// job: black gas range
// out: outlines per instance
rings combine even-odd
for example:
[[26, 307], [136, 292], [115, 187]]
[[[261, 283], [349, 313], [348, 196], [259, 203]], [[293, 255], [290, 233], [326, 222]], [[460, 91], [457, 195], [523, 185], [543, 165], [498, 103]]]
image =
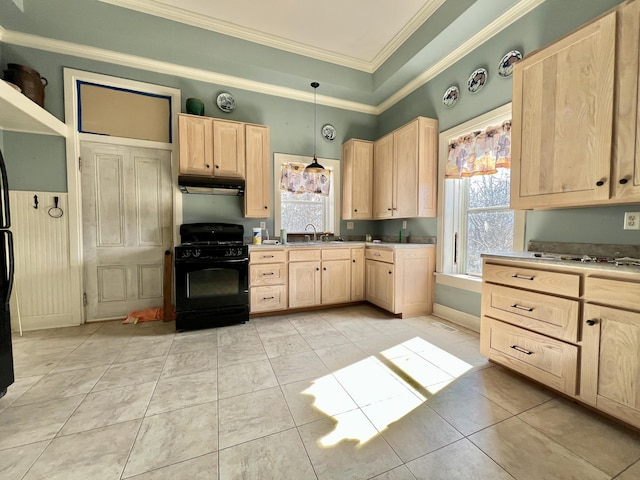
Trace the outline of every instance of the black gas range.
[[248, 292], [249, 260], [248, 246], [243, 244], [244, 229], [242, 225], [223, 223], [194, 223], [181, 225], [180, 232], [182, 243], [175, 248], [176, 322], [176, 330], [185, 330], [214, 327], [245, 322], [249, 319], [249, 296]]

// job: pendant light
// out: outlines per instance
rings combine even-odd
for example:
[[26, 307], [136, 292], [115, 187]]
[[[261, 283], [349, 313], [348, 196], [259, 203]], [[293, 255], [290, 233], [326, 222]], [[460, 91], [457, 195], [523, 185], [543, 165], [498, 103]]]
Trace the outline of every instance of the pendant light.
[[317, 162], [316, 147], [316, 95], [317, 87], [319, 87], [319, 82], [312, 82], [310, 86], [314, 88], [314, 125], [313, 129], [314, 147], [314, 154], [312, 163], [305, 167], [305, 171], [311, 173], [325, 173], [325, 168]]

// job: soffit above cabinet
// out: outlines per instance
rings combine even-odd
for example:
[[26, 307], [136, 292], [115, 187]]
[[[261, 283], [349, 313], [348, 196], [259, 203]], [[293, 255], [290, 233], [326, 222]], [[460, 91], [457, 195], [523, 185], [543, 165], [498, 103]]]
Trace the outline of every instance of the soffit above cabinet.
[[52, 135], [68, 137], [68, 126], [25, 96], [4, 82], [0, 80], [0, 130], [4, 130], [38, 134]]

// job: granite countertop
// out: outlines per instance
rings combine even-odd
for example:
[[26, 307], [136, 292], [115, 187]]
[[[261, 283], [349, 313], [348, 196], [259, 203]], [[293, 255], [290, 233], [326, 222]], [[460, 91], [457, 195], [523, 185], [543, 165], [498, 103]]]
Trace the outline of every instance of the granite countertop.
[[580, 257], [579, 255], [527, 252], [514, 252], [509, 253], [481, 254], [482, 258], [486, 259], [509, 260], [515, 260], [526, 263], [530, 263], [533, 265], [550, 265], [614, 272], [623, 272], [640, 274], [640, 266], [632, 265], [617, 265], [613, 263], [588, 261], [584, 262], [575, 259]]
[[289, 242], [286, 244], [250, 244], [248, 249], [274, 248], [278, 249], [291, 248], [329, 248], [352, 247], [363, 246], [389, 249], [422, 248], [426, 247], [435, 248], [435, 244], [409, 243], [403, 243], [381, 242], [379, 243], [359, 241], [340, 241], [318, 242]]

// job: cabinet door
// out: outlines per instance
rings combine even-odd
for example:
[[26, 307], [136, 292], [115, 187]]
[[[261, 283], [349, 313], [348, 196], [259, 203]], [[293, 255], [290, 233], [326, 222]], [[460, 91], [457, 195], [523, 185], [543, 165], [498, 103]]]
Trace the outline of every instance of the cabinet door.
[[542, 208], [592, 204], [609, 199], [610, 183], [613, 110], [616, 16], [615, 11], [571, 34], [550, 46], [531, 55], [515, 65], [513, 79], [512, 172], [511, 207], [515, 209]]
[[321, 282], [320, 262], [316, 261], [310, 262], [289, 262], [289, 308], [295, 308], [319, 305], [321, 302], [320, 294]]
[[265, 126], [255, 125], [245, 125], [246, 151], [246, 182], [244, 198], [245, 202], [245, 217], [252, 218], [268, 218], [271, 214], [271, 190], [270, 155], [269, 128]]
[[640, 49], [640, 2], [636, 1], [628, 4], [621, 8], [618, 19], [618, 43], [616, 49], [616, 113], [614, 135], [614, 157], [612, 181], [612, 196], [616, 201], [631, 202], [640, 202], [640, 120], [637, 115], [640, 110], [640, 83], [639, 79]]
[[393, 215], [393, 177], [394, 173], [393, 162], [393, 134], [390, 134], [374, 142], [373, 173], [373, 190], [375, 194], [373, 198], [373, 217], [376, 219], [391, 218]]
[[330, 260], [322, 262], [321, 291], [321, 304], [348, 303], [351, 298], [351, 262], [348, 258], [343, 260]]
[[342, 214], [343, 219], [371, 219], [373, 204], [372, 194], [373, 184], [373, 142], [353, 139], [344, 144], [342, 150], [342, 181], [343, 185]]
[[433, 288], [435, 265], [435, 248], [397, 249], [395, 262], [396, 272], [396, 281], [394, 295], [394, 313], [401, 313], [403, 317], [410, 316], [427, 315], [432, 313], [434, 288]]
[[640, 384], [638, 380], [640, 376], [640, 314], [611, 308], [587, 304], [584, 309], [581, 397], [606, 412], [640, 428]]
[[366, 300], [386, 310], [393, 312], [394, 308], [394, 268], [393, 264], [384, 263], [372, 260], [366, 260]]
[[227, 177], [244, 178], [245, 172], [245, 133], [244, 124], [237, 122], [233, 122], [213, 119], [213, 144], [214, 176], [223, 177]]
[[418, 161], [419, 157], [418, 140], [418, 121], [414, 121], [395, 131], [393, 135], [394, 139], [394, 151], [393, 216], [396, 217], [405, 218], [418, 216]]
[[364, 248], [352, 248], [351, 253], [351, 301], [360, 301], [365, 299], [365, 263]]
[[188, 115], [178, 115], [178, 122], [179, 140], [180, 144], [179, 149], [180, 154], [179, 165], [180, 174], [190, 175], [213, 176], [213, 155], [212, 132], [212, 122], [211, 118]]

